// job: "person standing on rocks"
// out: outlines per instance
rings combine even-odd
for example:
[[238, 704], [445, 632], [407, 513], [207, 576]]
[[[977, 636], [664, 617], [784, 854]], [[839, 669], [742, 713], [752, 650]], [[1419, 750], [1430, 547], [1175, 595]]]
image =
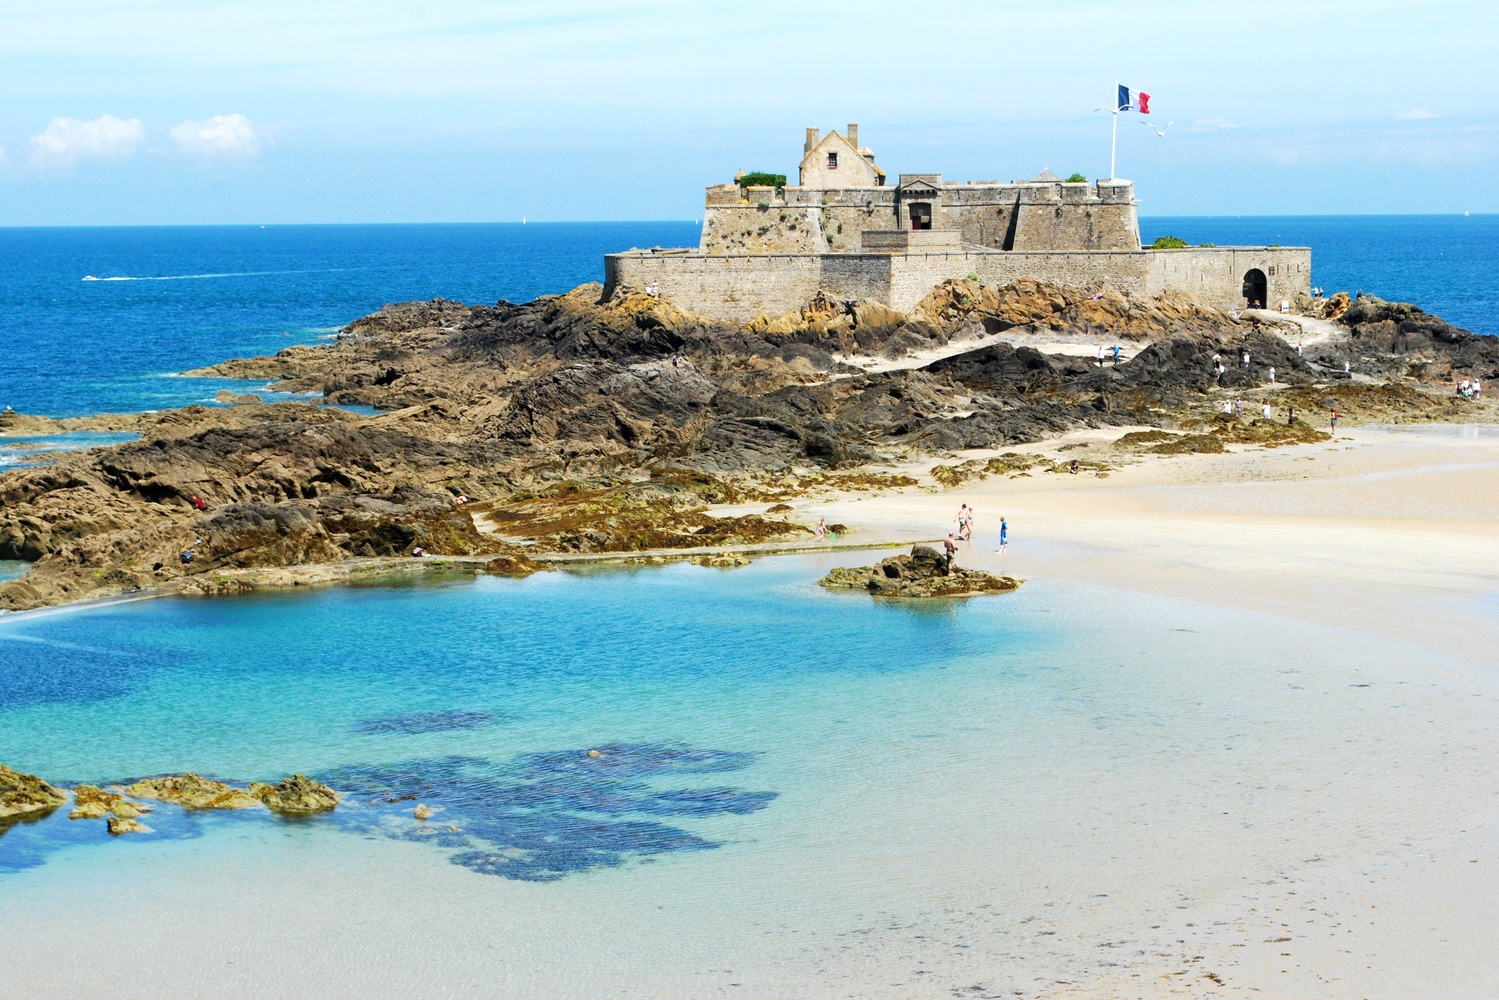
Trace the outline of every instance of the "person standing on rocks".
[[1269, 383], [1274, 385], [1276, 381], [1275, 367], [1271, 366], [1268, 369]]
[[954, 534], [950, 532], [944, 542], [944, 550], [947, 560], [946, 575], [952, 576], [955, 568], [955, 559], [957, 550], [957, 546], [954, 538]]

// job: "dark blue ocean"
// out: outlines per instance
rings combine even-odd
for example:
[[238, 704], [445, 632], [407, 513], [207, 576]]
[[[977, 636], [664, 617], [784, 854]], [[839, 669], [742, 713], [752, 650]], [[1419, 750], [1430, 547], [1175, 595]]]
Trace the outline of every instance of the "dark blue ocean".
[[[176, 372], [234, 357], [268, 354], [294, 343], [312, 343], [387, 302], [440, 296], [475, 303], [526, 299], [602, 279], [602, 254], [635, 246], [697, 244], [695, 223], [641, 223], [0, 229], [0, 404], [23, 412], [60, 416], [158, 408], [208, 400], [221, 384], [170, 377]], [[1332, 291], [1362, 289], [1389, 299], [1412, 301], [1468, 329], [1499, 334], [1499, 216], [1152, 218], [1141, 220], [1144, 240], [1171, 233], [1194, 243], [1311, 245], [1314, 252], [1314, 282]]]

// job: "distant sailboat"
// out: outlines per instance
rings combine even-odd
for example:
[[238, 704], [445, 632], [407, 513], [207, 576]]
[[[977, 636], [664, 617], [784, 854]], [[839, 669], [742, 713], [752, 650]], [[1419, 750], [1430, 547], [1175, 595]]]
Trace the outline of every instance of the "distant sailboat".
[[522, 220], [522, 224], [526, 226], [526, 217], [523, 216]]

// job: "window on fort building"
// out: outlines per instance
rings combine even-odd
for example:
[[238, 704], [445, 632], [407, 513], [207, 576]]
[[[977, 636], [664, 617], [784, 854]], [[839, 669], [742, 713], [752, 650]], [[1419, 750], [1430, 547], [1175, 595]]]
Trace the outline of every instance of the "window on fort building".
[[827, 169], [834, 170], [838, 168], [838, 154], [835, 152], [829, 152], [827, 155]]

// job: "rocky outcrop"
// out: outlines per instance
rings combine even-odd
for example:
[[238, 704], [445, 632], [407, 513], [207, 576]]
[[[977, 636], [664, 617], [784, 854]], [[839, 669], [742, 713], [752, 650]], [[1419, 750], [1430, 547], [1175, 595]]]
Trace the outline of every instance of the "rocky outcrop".
[[205, 778], [192, 772], [179, 775], [170, 775], [141, 780], [125, 788], [124, 792], [133, 797], [157, 800], [196, 810], [232, 810], [259, 807], [261, 800], [250, 793], [215, 780]]
[[1020, 580], [976, 570], [950, 567], [945, 556], [929, 546], [915, 545], [910, 553], [887, 558], [870, 567], [835, 568], [818, 582], [825, 588], [863, 590], [877, 596], [908, 598], [954, 598], [1012, 591], [1020, 587]]
[[334, 809], [340, 801], [339, 795], [329, 787], [298, 773], [275, 785], [252, 783], [248, 792], [274, 812], [283, 815], [304, 816]]
[[[1345, 345], [1303, 358], [1272, 326], [1239, 320], [1179, 296], [1141, 298], [1025, 280], [1001, 287], [974, 280], [943, 282], [908, 315], [875, 304], [820, 294], [795, 313], [735, 326], [688, 315], [663, 299], [625, 290], [603, 302], [597, 284], [522, 304], [468, 306], [445, 300], [392, 305], [348, 325], [334, 343], [215, 366], [199, 374], [279, 379], [278, 387], [381, 408], [369, 417], [305, 404], [260, 404], [236, 397], [232, 406], [64, 421], [7, 414], [6, 425], [19, 434], [104, 429], [136, 432], [138, 440], [0, 474], [0, 557], [33, 563], [24, 580], [0, 583], [0, 610], [16, 610], [141, 590], [233, 594], [287, 568], [395, 558], [413, 553], [486, 558], [497, 572], [527, 572], [530, 552], [622, 552], [806, 538], [806, 527], [774, 517], [712, 518], [708, 508], [738, 491], [770, 493], [768, 483], [852, 473], [856, 467], [970, 449], [1005, 449], [1081, 427], [1136, 425], [1177, 428], [1215, 394], [1258, 392], [1274, 366], [1278, 392], [1328, 402], [1318, 385], [1345, 379]], [[1471, 336], [1415, 309], [1364, 297], [1342, 317], [1362, 369], [1405, 381], [1379, 405], [1433, 413], [1418, 397], [1453, 373], [1499, 379], [1499, 339]], [[1036, 347], [1068, 337], [1131, 341], [1135, 355], [1117, 367]], [[703, 490], [669, 480], [684, 475], [716, 484]], [[885, 358], [884, 370], [865, 371], [850, 362]], [[920, 363], [911, 354], [935, 349], [946, 356]], [[1236, 364], [1247, 347], [1254, 364]], [[1227, 370], [1214, 377], [1215, 353]]]
[[19, 772], [0, 764], [0, 821], [15, 817], [44, 815], [67, 802], [66, 793], [34, 775]]
[[1371, 295], [1365, 295], [1349, 305], [1337, 321], [1348, 328], [1352, 350], [1358, 357], [1361, 372], [1372, 368], [1390, 370], [1390, 365], [1380, 363], [1392, 354], [1407, 364], [1414, 361], [1421, 364], [1426, 376], [1444, 379], [1456, 374], [1488, 381], [1499, 377], [1499, 337], [1479, 335], [1457, 327], [1410, 304], [1388, 302]]

